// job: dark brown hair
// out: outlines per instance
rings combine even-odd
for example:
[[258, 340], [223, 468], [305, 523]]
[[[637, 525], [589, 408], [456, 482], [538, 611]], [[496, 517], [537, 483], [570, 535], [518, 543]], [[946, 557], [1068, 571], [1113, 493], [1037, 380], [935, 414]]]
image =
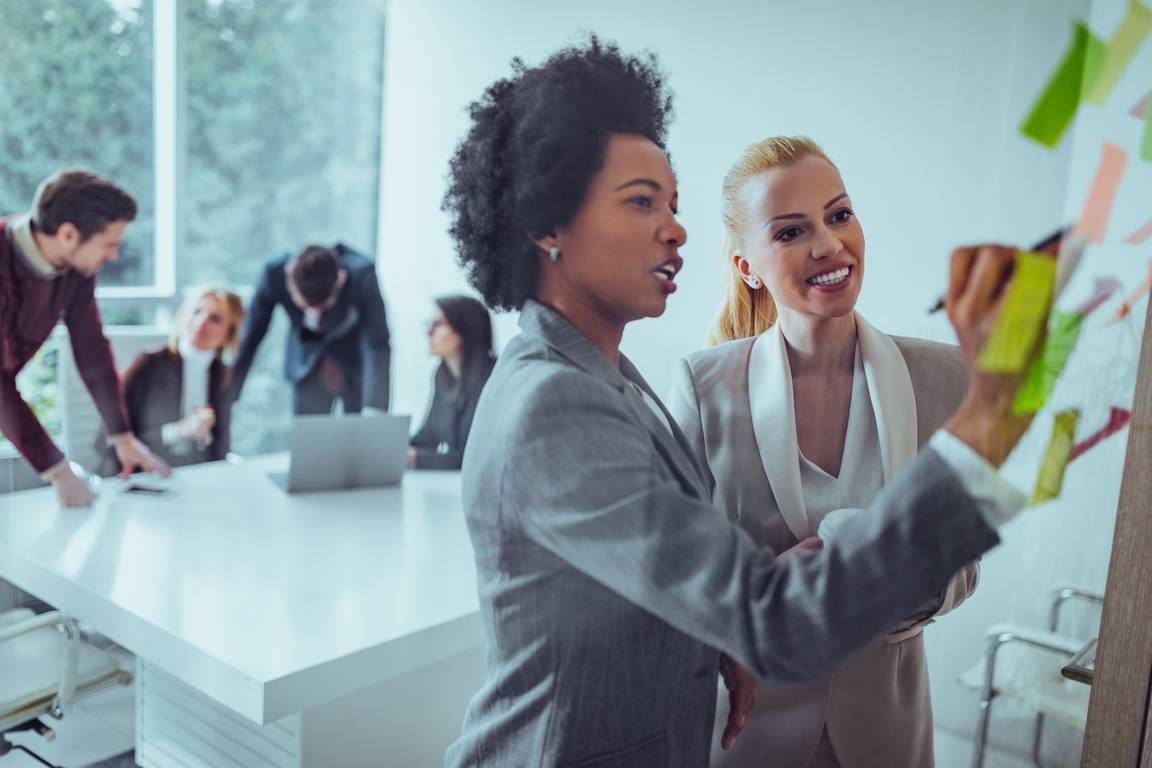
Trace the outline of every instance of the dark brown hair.
[[102, 231], [111, 223], [134, 220], [137, 214], [137, 203], [131, 195], [110, 181], [87, 171], [73, 169], [59, 171], [43, 181], [37, 190], [33, 205], [33, 225], [42, 233], [49, 236], [55, 235], [62, 224], [71, 223], [78, 231], [83, 242]]
[[[438, 297], [435, 302], [450, 327], [461, 338], [462, 356], [460, 379], [454, 385], [459, 393], [471, 394], [480, 389], [486, 381], [495, 359], [491, 318], [483, 303], [471, 297], [462, 295]], [[441, 365], [436, 374], [437, 384], [448, 386], [452, 377], [447, 365]]]
[[289, 272], [296, 289], [309, 306], [319, 307], [330, 299], [339, 277], [339, 257], [333, 249], [318, 245], [307, 245], [292, 261]]

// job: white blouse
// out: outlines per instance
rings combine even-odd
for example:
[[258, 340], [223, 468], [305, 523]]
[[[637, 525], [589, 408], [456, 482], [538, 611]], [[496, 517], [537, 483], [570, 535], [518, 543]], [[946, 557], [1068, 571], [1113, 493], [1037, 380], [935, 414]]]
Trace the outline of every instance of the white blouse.
[[183, 376], [181, 414], [186, 417], [198, 408], [209, 404], [209, 371], [216, 354], [216, 350], [199, 350], [183, 338], [178, 341], [178, 350], [183, 362]]
[[[191, 414], [199, 407], [209, 405], [209, 384], [210, 370], [217, 353], [213, 350], [204, 351], [196, 348], [182, 337], [178, 342], [178, 351], [182, 359], [183, 369], [181, 401], [181, 415], [185, 417]], [[176, 454], [188, 454], [197, 446], [192, 441], [183, 437], [180, 430], [181, 424], [177, 421], [162, 426], [161, 437], [164, 443]], [[210, 437], [197, 447], [204, 449], [213, 442]]]
[[866, 508], [883, 486], [884, 479], [879, 436], [859, 346], [856, 348], [849, 416], [839, 474], [834, 477], [804, 456], [802, 450], [799, 454], [801, 486], [811, 531], [817, 531], [822, 520], [832, 510], [844, 508]]

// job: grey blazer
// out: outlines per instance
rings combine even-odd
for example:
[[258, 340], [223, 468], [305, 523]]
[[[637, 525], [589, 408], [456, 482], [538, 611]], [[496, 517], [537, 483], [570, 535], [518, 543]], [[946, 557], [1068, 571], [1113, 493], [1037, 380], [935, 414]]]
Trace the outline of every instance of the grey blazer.
[[[825, 730], [842, 768], [884, 768], [895, 764], [905, 768], [926, 768], [933, 764], [933, 730], [929, 684], [922, 635], [908, 632], [909, 625], [918, 630], [931, 616], [948, 612], [965, 600], [977, 586], [978, 564], [974, 562], [963, 567], [943, 590], [913, 612], [918, 621], [907, 620], [892, 629], [905, 630], [877, 640], [836, 668], [835, 673], [801, 685], [757, 684], [755, 708], [746, 727], [730, 751], [718, 754], [714, 738], [713, 766], [798, 768], [807, 765]], [[756, 337], [731, 342], [695, 353], [683, 360], [667, 404], [709, 475], [715, 478], [714, 498], [716, 509], [747, 531], [755, 542], [779, 552], [795, 545], [798, 541], [785, 522], [761, 460], [761, 454], [753, 431], [749, 392], [749, 360]], [[916, 444], [920, 449], [957, 408], [967, 389], [967, 376], [957, 347], [923, 340], [892, 337], [911, 379], [917, 428]], [[721, 733], [727, 714], [726, 695], [718, 698], [716, 731]]]
[[659, 419], [638, 392], [659, 401], [626, 357], [616, 368], [561, 315], [530, 300], [519, 318], [522, 331], [503, 352], [480, 400], [463, 464], [464, 507], [477, 561], [480, 607], [487, 652], [487, 679], [468, 707], [462, 734], [445, 757], [448, 766], [660, 766], [707, 766], [713, 718], [719, 650], [727, 652], [762, 678], [796, 682], [818, 678], [945, 587], [954, 572], [1000, 541], [952, 471], [931, 449], [921, 453], [876, 499], [869, 513], [844, 524], [858, 529], [814, 555], [775, 561], [775, 554], [714, 512], [708, 486], [682, 434], [662, 407]]

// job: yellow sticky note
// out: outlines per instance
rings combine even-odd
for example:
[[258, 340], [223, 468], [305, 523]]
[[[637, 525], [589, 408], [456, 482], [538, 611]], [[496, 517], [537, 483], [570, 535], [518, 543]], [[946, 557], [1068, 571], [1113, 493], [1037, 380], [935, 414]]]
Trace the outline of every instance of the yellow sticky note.
[[1043, 459], [1032, 496], [1028, 505], [1036, 505], [1059, 497], [1066, 468], [1073, 449], [1076, 429], [1080, 413], [1079, 409], [1070, 409], [1056, 414], [1051, 437]]
[[1098, 75], [1087, 92], [1086, 100], [1094, 105], [1102, 106], [1152, 29], [1152, 10], [1145, 6], [1138, 0], [1131, 0], [1125, 17], [1109, 40], [1103, 64]]
[[997, 322], [977, 362], [982, 371], [1008, 373], [1022, 372], [1039, 337], [1052, 299], [1057, 267], [1057, 261], [1051, 255], [1021, 252], [1017, 257], [1013, 277], [1003, 301]]
[[1064, 370], [1078, 339], [1084, 316], [1079, 312], [1057, 311], [1051, 315], [1043, 348], [1033, 362], [1013, 404], [1015, 414], [1022, 415], [1038, 412], [1047, 400]]
[[1056, 146], [1073, 120], [1082, 97], [1094, 84], [1102, 69], [1107, 53], [1106, 45], [1083, 22], [1076, 22], [1072, 42], [1061, 63], [1055, 71], [1020, 128], [1024, 135], [1051, 149]]

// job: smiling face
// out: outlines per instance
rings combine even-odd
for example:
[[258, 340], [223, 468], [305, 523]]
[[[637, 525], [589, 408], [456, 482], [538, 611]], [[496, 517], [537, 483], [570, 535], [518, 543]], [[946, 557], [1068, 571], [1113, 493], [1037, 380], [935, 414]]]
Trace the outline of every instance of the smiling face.
[[862, 287], [865, 248], [864, 237], [839, 173], [832, 165], [820, 157], [806, 156], [787, 166], [756, 174], [745, 183], [742, 194], [747, 210], [741, 239], [743, 247], [732, 259], [747, 282], [753, 286], [758, 278], [771, 294], [782, 314], [793, 312], [817, 318], [837, 318], [852, 312]]
[[609, 322], [623, 324], [639, 318], [660, 316], [665, 310], [668, 296], [676, 290], [675, 277], [683, 262], [677, 251], [686, 241], [686, 232], [676, 219], [677, 185], [665, 152], [648, 138], [630, 134], [612, 134], [607, 143], [603, 167], [591, 178], [582, 202], [570, 224], [556, 230], [555, 238], [538, 241], [545, 253], [553, 242], [561, 254], [558, 262], [546, 268], [556, 271], [559, 289]]

